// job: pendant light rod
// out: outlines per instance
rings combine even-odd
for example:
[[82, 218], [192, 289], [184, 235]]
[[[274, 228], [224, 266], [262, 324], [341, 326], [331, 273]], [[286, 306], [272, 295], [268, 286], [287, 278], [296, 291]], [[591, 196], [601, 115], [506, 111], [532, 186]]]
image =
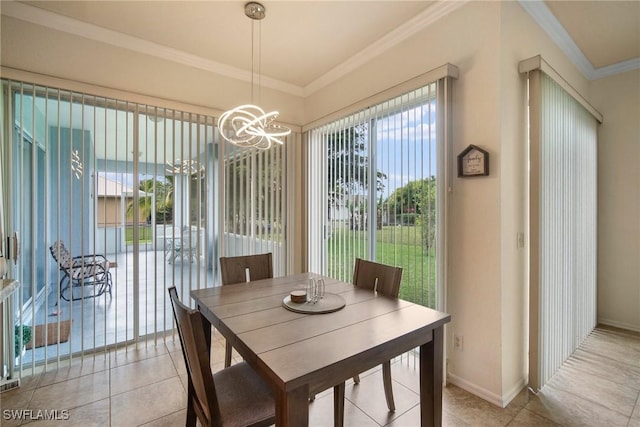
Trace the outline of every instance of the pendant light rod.
[[[257, 76], [258, 88], [260, 87], [261, 45], [261, 27], [259, 27], [258, 40], [258, 70], [256, 76], [255, 68], [255, 60], [256, 56], [255, 49], [255, 27], [256, 21], [260, 21], [266, 17], [266, 8], [261, 3], [255, 2], [250, 2], [245, 5], [245, 15], [252, 20], [251, 27], [251, 102], [255, 104], [255, 96], [254, 92], [255, 86], [255, 80]], [[260, 102], [261, 94], [258, 89], [257, 97]]]

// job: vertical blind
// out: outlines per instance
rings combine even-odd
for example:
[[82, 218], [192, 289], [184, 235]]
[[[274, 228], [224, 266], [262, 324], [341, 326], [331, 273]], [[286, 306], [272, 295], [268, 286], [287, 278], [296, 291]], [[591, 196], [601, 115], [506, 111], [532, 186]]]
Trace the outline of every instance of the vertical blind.
[[288, 137], [283, 145], [275, 144], [269, 150], [245, 149], [226, 143], [221, 145], [224, 174], [222, 183], [223, 191], [219, 210], [222, 214], [222, 228], [224, 232], [220, 243], [222, 256], [248, 255], [271, 252], [273, 255], [275, 276], [284, 275], [287, 255], [286, 246], [287, 202], [286, 193], [287, 170], [286, 166], [287, 147], [292, 141]]
[[[62, 359], [100, 355], [133, 342], [147, 346], [174, 339], [172, 313], [166, 289], [175, 284], [183, 301], [190, 301], [189, 290], [218, 285], [218, 256], [274, 251], [274, 271], [284, 272], [287, 258], [284, 247], [286, 216], [286, 145], [266, 151], [244, 150], [221, 144], [214, 117], [2, 79], [4, 121], [9, 124], [2, 148], [7, 187], [3, 189], [5, 230], [20, 236], [18, 262], [11, 273], [23, 284], [16, 298], [17, 355], [20, 373], [40, 365], [57, 369]], [[67, 287], [86, 267], [107, 270], [111, 288], [94, 297], [99, 286]], [[62, 242], [72, 257], [84, 257], [84, 264], [65, 270], [53, 255], [54, 242]]]
[[531, 312], [530, 385], [535, 389], [540, 389], [596, 326], [597, 206], [597, 119], [547, 74], [539, 70], [530, 71], [531, 169], [530, 195], [531, 201]]
[[310, 270], [351, 282], [355, 257], [373, 260], [381, 263], [403, 267], [400, 297], [434, 308], [440, 305], [440, 290], [442, 286], [442, 252], [438, 247], [443, 226], [444, 192], [444, 124], [445, 78], [388, 100], [309, 131], [308, 146], [308, 262]]

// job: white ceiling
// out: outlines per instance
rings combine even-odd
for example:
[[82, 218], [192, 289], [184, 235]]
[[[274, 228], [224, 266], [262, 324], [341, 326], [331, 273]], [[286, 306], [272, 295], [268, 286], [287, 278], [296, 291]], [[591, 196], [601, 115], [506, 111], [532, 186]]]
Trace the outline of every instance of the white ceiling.
[[[310, 94], [455, 9], [463, 5], [464, 1], [395, 1], [264, 1], [268, 15], [261, 23], [261, 84], [301, 96]], [[182, 1], [46, 1], [2, 2], [2, 13], [18, 18], [104, 42], [186, 63], [196, 64], [202, 68], [244, 80], [251, 79], [251, 20], [244, 15], [244, 1]], [[519, 2], [551, 36], [585, 75], [591, 79], [634, 68], [640, 68], [640, 0], [628, 1], [523, 1]]]
[[640, 57], [640, 1], [596, 1], [582, 2], [560, 1], [547, 1], [546, 4], [550, 10], [560, 22], [576, 44], [582, 51], [594, 68], [601, 68]]

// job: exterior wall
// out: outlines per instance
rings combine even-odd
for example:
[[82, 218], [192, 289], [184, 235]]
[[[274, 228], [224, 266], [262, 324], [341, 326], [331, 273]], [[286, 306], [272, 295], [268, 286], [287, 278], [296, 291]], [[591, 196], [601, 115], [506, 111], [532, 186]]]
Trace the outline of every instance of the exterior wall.
[[112, 197], [108, 198], [104, 197], [98, 197], [97, 216], [97, 226], [118, 226], [122, 224], [121, 217], [121, 202], [120, 198]]
[[599, 200], [598, 235], [598, 322], [640, 332], [640, 244], [640, 166], [640, 70], [636, 70], [591, 82], [590, 92], [592, 103], [603, 115], [604, 120], [599, 129], [598, 172], [598, 196]]
[[[132, 200], [132, 197], [126, 197], [122, 199], [119, 197], [110, 197], [98, 196], [97, 201], [97, 225], [101, 227], [108, 226], [115, 226], [119, 227], [123, 224], [130, 225], [134, 224], [133, 218], [127, 215], [126, 214], [127, 207]], [[139, 212], [138, 224], [145, 224], [147, 220], [143, 212]], [[123, 208], [125, 213], [125, 220], [122, 221]], [[122, 200], [124, 200], [124, 208], [122, 206]]]

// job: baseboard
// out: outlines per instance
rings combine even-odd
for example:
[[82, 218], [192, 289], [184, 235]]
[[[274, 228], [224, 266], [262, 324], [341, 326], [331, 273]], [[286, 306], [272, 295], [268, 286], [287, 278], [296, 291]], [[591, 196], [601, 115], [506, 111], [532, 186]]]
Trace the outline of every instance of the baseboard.
[[636, 332], [640, 332], [640, 326], [636, 325], [627, 324], [625, 323], [607, 319], [598, 319], [598, 323], [601, 324], [631, 331]]
[[476, 385], [453, 374], [449, 373], [447, 376], [447, 381], [452, 384], [465, 390], [497, 406], [502, 407], [502, 397], [490, 391]]
[[447, 376], [447, 381], [452, 384], [465, 390], [495, 405], [502, 408], [506, 407], [520, 392], [526, 386], [526, 380], [523, 378], [515, 384], [509, 392], [501, 396], [476, 385], [453, 374], [449, 373]]
[[32, 298], [23, 306], [16, 310], [15, 317], [22, 317], [22, 319], [31, 319], [34, 315], [34, 310], [37, 312], [45, 303], [46, 295], [49, 291], [49, 286], [45, 285], [40, 289], [36, 295], [35, 300]]
[[521, 378], [507, 393], [503, 394], [502, 401], [502, 406], [503, 408], [507, 406], [526, 386], [528, 382], [526, 378]]

